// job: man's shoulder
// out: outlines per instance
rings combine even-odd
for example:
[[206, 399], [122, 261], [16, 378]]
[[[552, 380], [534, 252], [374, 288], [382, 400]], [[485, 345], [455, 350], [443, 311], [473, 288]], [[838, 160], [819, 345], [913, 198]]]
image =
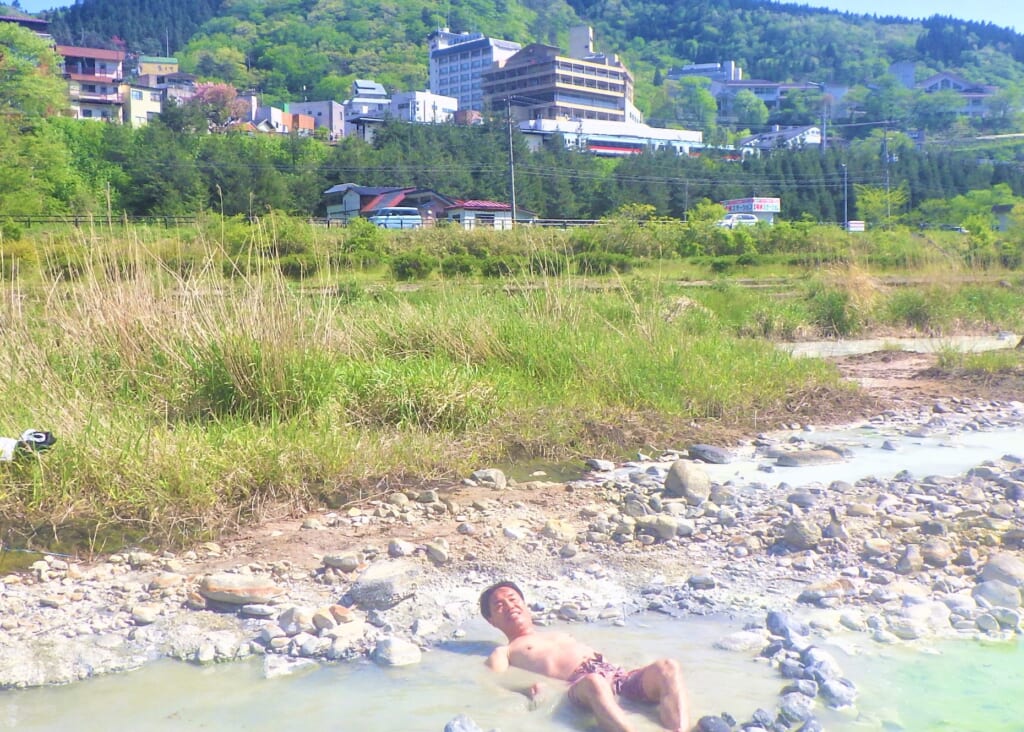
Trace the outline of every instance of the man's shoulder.
[[500, 645], [493, 650], [485, 662], [487, 666], [494, 670], [505, 670], [509, 665], [510, 649], [510, 645]]

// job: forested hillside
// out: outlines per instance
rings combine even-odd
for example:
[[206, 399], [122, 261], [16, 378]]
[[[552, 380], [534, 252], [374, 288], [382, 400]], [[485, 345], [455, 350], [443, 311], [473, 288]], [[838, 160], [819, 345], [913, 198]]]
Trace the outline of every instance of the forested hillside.
[[123, 0], [87, 0], [49, 14], [51, 34], [62, 44], [106, 48], [121, 45], [131, 50], [149, 54], [160, 55], [182, 48], [203, 23], [219, 14], [224, 0]]
[[830, 82], [848, 85], [878, 84], [892, 61], [917, 60], [920, 75], [950, 69], [973, 81], [1018, 89], [1024, 85], [1024, 36], [1003, 27], [936, 16], [922, 23], [896, 17], [880, 18], [757, 0], [450, 0], [443, 4], [417, 0], [351, 2], [344, 0], [182, 0], [172, 3], [155, 0], [82, 0], [50, 15], [53, 33], [60, 42], [104, 46], [122, 42], [132, 51], [180, 56], [186, 70], [242, 88], [258, 88], [272, 101], [303, 97], [344, 99], [354, 78], [373, 78], [393, 89], [423, 88], [427, 85], [426, 36], [437, 27], [480, 32], [522, 42], [547, 42], [565, 47], [568, 27], [581, 21], [594, 25], [599, 49], [620, 54], [636, 74], [639, 104], [648, 114], [663, 101], [655, 87], [672, 66], [735, 59], [749, 78]]

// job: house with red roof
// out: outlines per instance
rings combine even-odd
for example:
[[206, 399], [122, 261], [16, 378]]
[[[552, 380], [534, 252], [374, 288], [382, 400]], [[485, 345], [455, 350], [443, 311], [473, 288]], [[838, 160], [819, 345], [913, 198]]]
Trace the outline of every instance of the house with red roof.
[[[511, 205], [505, 203], [483, 200], [464, 200], [444, 195], [432, 190], [409, 187], [375, 187], [347, 183], [334, 186], [324, 191], [325, 214], [329, 225], [333, 222], [345, 223], [357, 217], [367, 218], [380, 209], [398, 207], [414, 207], [418, 209], [425, 222], [446, 222], [459, 225], [467, 229], [482, 227], [486, 228], [507, 229], [512, 227]], [[537, 215], [523, 209], [518, 209], [516, 221], [532, 221]]]
[[56, 45], [56, 50], [63, 60], [63, 75], [68, 81], [71, 106], [74, 117], [80, 119], [95, 119], [117, 122], [123, 121], [124, 102], [120, 87], [124, 77], [124, 63], [126, 55], [124, 51], [60, 45]]

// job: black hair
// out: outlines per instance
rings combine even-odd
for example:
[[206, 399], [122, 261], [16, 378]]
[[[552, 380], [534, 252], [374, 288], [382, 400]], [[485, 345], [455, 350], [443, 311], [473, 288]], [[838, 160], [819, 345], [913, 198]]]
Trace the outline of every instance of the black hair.
[[490, 600], [493, 594], [498, 590], [502, 588], [509, 588], [516, 592], [525, 603], [525, 598], [521, 589], [513, 581], [502, 581], [492, 585], [483, 591], [480, 597], [480, 610], [483, 617], [489, 620], [491, 615]]

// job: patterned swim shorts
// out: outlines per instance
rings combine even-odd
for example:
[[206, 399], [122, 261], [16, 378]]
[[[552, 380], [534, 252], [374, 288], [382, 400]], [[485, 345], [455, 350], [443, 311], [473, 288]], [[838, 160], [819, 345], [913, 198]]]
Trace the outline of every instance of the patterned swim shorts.
[[584, 677], [590, 674], [597, 674], [608, 680], [614, 693], [632, 701], [644, 702], [650, 701], [644, 691], [642, 684], [642, 669], [636, 669], [629, 671], [610, 663], [606, 662], [601, 654], [597, 654], [584, 662], [572, 673], [568, 680], [570, 687], [568, 691], [568, 698], [577, 705], [585, 706], [576, 692], [576, 685]]

